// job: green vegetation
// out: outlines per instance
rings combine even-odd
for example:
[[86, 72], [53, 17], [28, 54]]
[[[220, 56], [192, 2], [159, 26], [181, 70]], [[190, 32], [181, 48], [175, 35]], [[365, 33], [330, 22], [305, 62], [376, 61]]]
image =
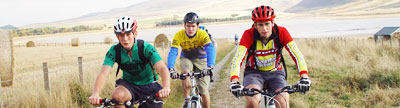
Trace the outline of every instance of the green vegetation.
[[28, 36], [37, 35], [54, 34], [59, 33], [76, 32], [86, 31], [97, 30], [101, 30], [106, 26], [101, 26], [95, 27], [80, 25], [81, 26], [76, 26], [68, 28], [66, 27], [57, 28], [55, 27], [35, 28], [21, 29], [16, 29], [11, 31], [11, 35], [14, 37], [19, 37]]
[[[217, 22], [232, 21], [250, 19], [250, 16], [242, 16], [240, 17], [223, 18], [200, 18], [200, 23], [206, 23]], [[160, 22], [156, 22], [156, 27], [163, 26], [168, 26], [179, 25], [183, 24], [183, 20], [182, 19], [178, 19], [174, 18], [172, 19], [165, 19], [165, 20]]]
[[83, 85], [82, 85], [75, 81], [76, 82], [73, 82], [69, 84], [71, 95], [72, 101], [77, 103], [79, 105], [77, 106], [85, 107], [86, 107], [86, 108], [91, 106], [89, 102], [87, 100], [90, 95], [90, 93], [85, 92], [83, 89]]

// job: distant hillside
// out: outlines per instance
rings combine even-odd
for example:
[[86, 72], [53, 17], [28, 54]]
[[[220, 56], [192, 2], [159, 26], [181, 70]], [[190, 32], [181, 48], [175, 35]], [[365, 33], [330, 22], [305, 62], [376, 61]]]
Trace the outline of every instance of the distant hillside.
[[322, 9], [308, 11], [308, 12], [313, 14], [314, 15], [320, 15], [324, 16], [328, 18], [337, 18], [341, 19], [346, 18], [344, 19], [351, 18], [349, 19], [362, 18], [383, 18], [392, 17], [390, 18], [396, 17], [400, 17], [400, 0], [353, 0], [352, 2], [344, 3], [335, 6], [330, 8], [320, 8]]
[[115, 19], [121, 16], [125, 15], [132, 16], [139, 20], [147, 19], [151, 19], [177, 16], [181, 19], [188, 11], [193, 11], [198, 13], [200, 17], [224, 17], [229, 16], [232, 14], [237, 14], [240, 16], [246, 16], [250, 15], [250, 10], [257, 6], [262, 5], [269, 5], [274, 7], [276, 11], [282, 12], [288, 8], [300, 2], [300, 0], [249, 0], [244, 1], [242, 0], [149, 0], [144, 2], [126, 7], [113, 9], [107, 12], [92, 13], [75, 18], [71, 19], [53, 22], [37, 24], [33, 24], [22, 27], [24, 28], [56, 26], [54, 27], [63, 26], [90, 25], [94, 26], [103, 25], [112, 25]]
[[[183, 19], [184, 14], [191, 11], [198, 13], [200, 17], [211, 18], [217, 18], [222, 19], [227, 18], [234, 14], [240, 16], [249, 16], [252, 9], [253, 9], [257, 6], [264, 5], [272, 6], [277, 12], [278, 16], [277, 18], [286, 18], [291, 19], [290, 15], [297, 15], [310, 16], [310, 14], [314, 17], [322, 16], [333, 19], [345, 17], [352, 18], [367, 17], [365, 18], [388, 17], [400, 17], [400, 0], [245, 0], [247, 1], [241, 0], [150, 0], [137, 4], [125, 7], [113, 9], [107, 12], [92, 13], [75, 18], [53, 22], [36, 24], [27, 25], [19, 28], [53, 27], [71, 27], [79, 25], [96, 26], [101, 26], [105, 25], [109, 26], [113, 25], [115, 19], [125, 15], [134, 17], [142, 24], [147, 24], [147, 26], [155, 26], [155, 22], [159, 22], [168, 18], [173, 19], [171, 18]], [[289, 17], [285, 16], [289, 14]]]
[[287, 10], [285, 12], [295, 13], [296, 12], [303, 12], [313, 10], [325, 8], [328, 8], [344, 4], [354, 1], [356, 0], [302, 0], [301, 2]]
[[16, 27], [11, 25], [8, 25], [0, 27], [0, 29], [19, 29]]

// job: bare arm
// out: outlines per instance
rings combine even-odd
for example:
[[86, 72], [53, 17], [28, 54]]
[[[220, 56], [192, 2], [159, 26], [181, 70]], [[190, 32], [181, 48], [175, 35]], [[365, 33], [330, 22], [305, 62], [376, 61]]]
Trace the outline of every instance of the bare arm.
[[99, 95], [102, 90], [103, 89], [107, 79], [110, 71], [111, 71], [111, 66], [105, 65], [103, 65], [100, 72], [97, 77], [92, 93], [92, 96], [89, 97], [89, 101], [91, 104], [98, 105], [99, 103], [100, 96]]
[[154, 68], [160, 73], [162, 80], [162, 88], [163, 86], [162, 90], [159, 91], [159, 95], [161, 98], [165, 98], [169, 96], [170, 90], [170, 76], [169, 72], [167, 68], [162, 60], [159, 61], [154, 64]]

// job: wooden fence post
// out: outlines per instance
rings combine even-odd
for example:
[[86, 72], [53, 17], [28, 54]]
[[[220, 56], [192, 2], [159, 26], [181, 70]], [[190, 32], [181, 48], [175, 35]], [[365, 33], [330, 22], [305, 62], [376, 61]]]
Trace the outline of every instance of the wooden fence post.
[[0, 108], [3, 108], [3, 102], [2, 98], [3, 96], [2, 86], [1, 85], [2, 81], [0, 79]]
[[44, 78], [45, 90], [47, 90], [49, 93], [50, 96], [51, 94], [50, 79], [49, 80], [48, 71], [47, 62], [44, 62], [43, 65]]
[[83, 77], [82, 64], [82, 57], [78, 57], [79, 73], [79, 76], [81, 84], [83, 84]]

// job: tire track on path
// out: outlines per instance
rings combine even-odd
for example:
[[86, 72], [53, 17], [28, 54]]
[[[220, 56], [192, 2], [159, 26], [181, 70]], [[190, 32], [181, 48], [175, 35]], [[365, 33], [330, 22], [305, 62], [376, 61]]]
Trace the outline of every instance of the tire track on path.
[[230, 73], [229, 69], [230, 69], [231, 60], [233, 57], [237, 47], [235, 47], [232, 51], [227, 54], [215, 67], [214, 76], [213, 75], [214, 81], [211, 85], [210, 89], [211, 101], [211, 107], [214, 108], [243, 108], [245, 105], [245, 98], [239, 98], [239, 99], [233, 96], [229, 89], [230, 82], [230, 78], [229, 77]]

